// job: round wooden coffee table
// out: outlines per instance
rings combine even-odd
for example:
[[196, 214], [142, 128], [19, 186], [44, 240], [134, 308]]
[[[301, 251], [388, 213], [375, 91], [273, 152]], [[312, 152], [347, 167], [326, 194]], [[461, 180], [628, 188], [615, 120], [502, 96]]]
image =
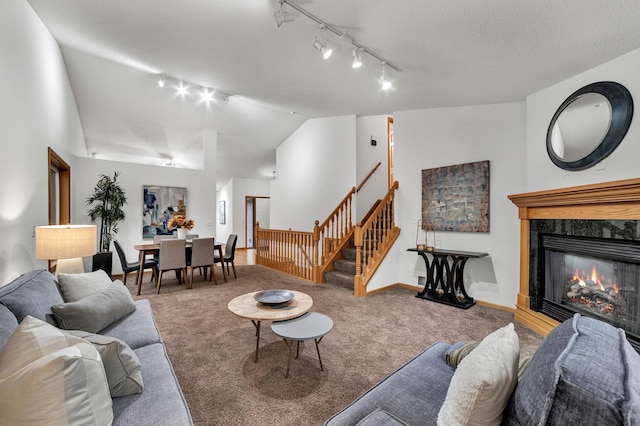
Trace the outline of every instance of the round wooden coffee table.
[[308, 295], [299, 291], [289, 290], [293, 295], [293, 299], [289, 303], [278, 305], [266, 305], [258, 302], [254, 297], [259, 291], [244, 294], [233, 299], [228, 304], [228, 309], [234, 314], [242, 318], [251, 320], [256, 330], [256, 345], [255, 358], [254, 363], [258, 360], [261, 321], [280, 321], [295, 318], [304, 314], [313, 306], [313, 299]]

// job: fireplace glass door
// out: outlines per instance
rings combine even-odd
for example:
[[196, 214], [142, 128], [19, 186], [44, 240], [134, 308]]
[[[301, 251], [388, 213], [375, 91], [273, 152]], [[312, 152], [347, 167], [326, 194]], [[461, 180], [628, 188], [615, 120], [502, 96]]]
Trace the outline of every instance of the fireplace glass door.
[[568, 319], [576, 312], [602, 320], [625, 330], [631, 340], [640, 340], [640, 306], [638, 294], [640, 275], [640, 260], [637, 242], [614, 240], [576, 238], [561, 236], [544, 236], [542, 251], [544, 255], [540, 257], [544, 280], [543, 312], [560, 321]]

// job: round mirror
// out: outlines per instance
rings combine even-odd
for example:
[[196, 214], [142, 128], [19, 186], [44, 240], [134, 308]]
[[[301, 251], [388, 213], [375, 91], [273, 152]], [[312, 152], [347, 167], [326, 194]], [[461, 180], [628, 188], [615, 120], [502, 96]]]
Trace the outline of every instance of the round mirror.
[[569, 96], [557, 110], [550, 124], [547, 134], [547, 151], [552, 162], [562, 169], [574, 171], [586, 169], [601, 161], [613, 152], [623, 139], [630, 125], [633, 113], [633, 102], [630, 94], [624, 86], [613, 82], [599, 82], [585, 86]]

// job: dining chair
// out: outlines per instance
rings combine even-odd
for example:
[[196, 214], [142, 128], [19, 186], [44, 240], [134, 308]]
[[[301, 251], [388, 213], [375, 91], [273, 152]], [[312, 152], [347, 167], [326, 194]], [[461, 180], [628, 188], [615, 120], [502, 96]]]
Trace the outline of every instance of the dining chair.
[[215, 261], [214, 244], [214, 238], [196, 238], [192, 240], [191, 257], [190, 261], [188, 261], [188, 269], [190, 273], [190, 281], [192, 286], [193, 280], [193, 272], [194, 268], [204, 268], [204, 278], [206, 279], [207, 272], [209, 267], [210, 274], [209, 281], [215, 280], [215, 284], [218, 284], [213, 269]]
[[223, 269], [226, 264], [227, 271], [227, 275], [229, 275], [229, 264], [231, 264], [234, 273], [234, 277], [237, 278], [234, 262], [236, 244], [237, 242], [237, 234], [230, 234], [227, 241], [223, 258], [217, 257], [215, 259], [215, 263], [222, 263]]
[[[118, 240], [114, 240], [113, 242], [120, 261], [123, 273], [123, 282], [126, 286], [127, 277], [129, 273], [134, 272], [139, 273], [140, 261], [132, 262], [127, 261], [126, 256], [122, 247]], [[157, 262], [153, 259], [146, 259], [142, 270], [151, 269], [152, 271], [152, 280], [156, 279], [157, 271]]]
[[162, 277], [165, 271], [171, 270], [175, 270], [180, 283], [182, 277], [184, 277], [185, 287], [189, 288], [186, 270], [187, 265], [186, 260], [186, 243], [184, 239], [177, 239], [169, 238], [160, 240], [160, 249], [158, 267], [159, 274], [156, 277], [156, 281], [157, 293], [159, 294], [161, 285]]
[[199, 238], [199, 234], [187, 234], [186, 236], [186, 240], [192, 240], [196, 238]]

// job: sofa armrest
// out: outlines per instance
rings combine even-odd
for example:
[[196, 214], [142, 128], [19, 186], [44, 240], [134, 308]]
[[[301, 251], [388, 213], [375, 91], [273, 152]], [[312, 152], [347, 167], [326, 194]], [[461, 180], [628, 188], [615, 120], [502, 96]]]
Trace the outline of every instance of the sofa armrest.
[[411, 425], [436, 425], [437, 415], [444, 401], [454, 370], [445, 361], [445, 353], [451, 345], [441, 342], [436, 342], [369, 390], [348, 406], [325, 422], [325, 426], [338, 426], [355, 425], [376, 410], [381, 410], [403, 423]]

